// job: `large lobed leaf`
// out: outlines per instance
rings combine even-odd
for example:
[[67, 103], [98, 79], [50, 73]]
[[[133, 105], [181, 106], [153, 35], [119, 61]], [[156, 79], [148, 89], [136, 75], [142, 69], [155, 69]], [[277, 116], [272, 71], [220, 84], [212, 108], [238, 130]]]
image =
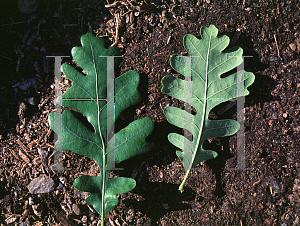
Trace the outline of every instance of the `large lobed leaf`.
[[[87, 204], [91, 205], [100, 213], [102, 218], [118, 204], [118, 198], [114, 195], [127, 192], [133, 189], [136, 184], [135, 180], [123, 177], [109, 178], [109, 170], [106, 169], [107, 143], [107, 104], [106, 100], [98, 100], [107, 96], [107, 58], [99, 56], [116, 56], [120, 54], [116, 47], [111, 47], [107, 49], [104, 46], [104, 38], [95, 37], [90, 33], [81, 36], [82, 47], [74, 47], [72, 50], [72, 55], [77, 64], [86, 72], [86, 76], [79, 72], [74, 68], [68, 64], [62, 64], [62, 70], [68, 79], [72, 80], [72, 86], [63, 94], [57, 99], [56, 103], [63, 106], [73, 108], [85, 115], [88, 121], [93, 127], [95, 132], [92, 132], [67, 109], [62, 114], [62, 125], [55, 125], [55, 115], [53, 111], [49, 115], [49, 122], [50, 126], [58, 135], [58, 140], [54, 146], [60, 151], [71, 150], [76, 153], [90, 158], [95, 159], [100, 169], [100, 176], [81, 176], [74, 181], [74, 187], [81, 191], [89, 192], [90, 194], [86, 201]], [[115, 164], [148, 151], [150, 151], [151, 145], [144, 140], [153, 131], [153, 121], [149, 118], [142, 118], [131, 123], [126, 127], [115, 134], [114, 153], [115, 151]], [[129, 71], [115, 79], [115, 119], [117, 119], [122, 111], [132, 105], [136, 104], [140, 99], [140, 95], [137, 89], [140, 77], [138, 73], [134, 71]]]
[[[169, 141], [174, 145], [184, 151], [175, 151], [184, 166], [185, 170], [185, 177], [179, 189], [182, 193], [185, 181], [191, 169], [202, 161], [211, 159], [217, 157], [217, 152], [210, 150], [205, 150], [202, 146], [205, 139], [213, 137], [221, 137], [233, 135], [239, 130], [240, 126], [238, 122], [234, 120], [209, 120], [208, 117], [210, 110], [222, 102], [219, 100], [229, 100], [243, 95], [237, 93], [237, 73], [232, 74], [224, 78], [220, 78], [221, 75], [235, 68], [243, 62], [242, 55], [244, 51], [240, 48], [233, 47], [227, 51], [221, 52], [229, 45], [229, 37], [224, 35], [217, 38], [218, 30], [213, 24], [208, 28], [203, 26], [200, 30], [201, 40], [192, 35], [188, 34], [184, 37], [183, 43], [185, 48], [191, 56], [192, 97], [194, 101], [189, 102], [197, 111], [196, 115], [189, 115], [190, 120], [185, 117], [186, 111], [180, 109], [175, 107], [168, 107], [164, 109], [164, 113], [170, 123], [180, 128], [184, 128], [185, 124], [189, 123], [193, 137], [192, 142], [183, 136], [175, 133], [170, 133], [168, 136]], [[185, 101], [185, 97], [188, 91], [185, 88], [185, 81], [179, 78], [172, 76], [165, 76], [162, 80], [162, 92], [180, 100]], [[185, 76], [185, 58], [172, 55], [170, 59], [170, 63], [173, 69]], [[244, 80], [240, 81], [244, 83], [244, 96], [249, 94], [247, 87], [253, 83], [255, 78], [253, 73], [244, 71]]]

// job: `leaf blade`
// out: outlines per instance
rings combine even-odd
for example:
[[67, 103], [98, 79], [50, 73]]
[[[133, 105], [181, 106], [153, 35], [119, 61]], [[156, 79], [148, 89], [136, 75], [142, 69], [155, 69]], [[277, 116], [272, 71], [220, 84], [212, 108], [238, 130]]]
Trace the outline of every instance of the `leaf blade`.
[[[237, 72], [225, 78], [220, 78], [221, 75], [235, 68], [243, 62], [242, 54], [243, 50], [240, 48], [234, 47], [228, 50], [222, 51], [229, 45], [229, 38], [224, 35], [217, 38], [218, 30], [213, 24], [208, 28], [203, 26], [200, 30], [201, 40], [192, 35], [188, 34], [184, 37], [183, 43], [185, 48], [191, 57], [192, 92], [184, 89], [186, 81], [181, 79], [170, 76], [165, 76], [162, 80], [162, 92], [180, 100], [191, 104], [196, 110], [196, 115], [193, 115], [183, 110], [173, 107], [168, 107], [164, 109], [164, 114], [166, 115], [168, 122], [180, 128], [185, 128], [186, 124], [190, 128], [193, 138], [191, 141], [181, 135], [172, 133], [168, 136], [169, 141], [174, 145], [184, 151], [176, 151], [177, 156], [179, 157], [184, 166], [185, 172], [185, 177], [179, 189], [182, 193], [184, 184], [190, 171], [202, 161], [217, 157], [217, 153], [211, 150], [205, 150], [202, 146], [205, 139], [212, 137], [221, 137], [233, 135], [238, 131], [240, 126], [238, 122], [229, 119], [223, 120], [209, 120], [208, 117], [210, 111], [222, 101], [248, 95], [249, 91], [247, 89], [254, 81], [254, 74], [250, 72], [244, 72], [244, 78], [241, 82], [237, 82]], [[186, 70], [185, 59], [183, 56], [172, 55], [170, 59], [171, 67], [176, 71], [184, 75]], [[244, 92], [237, 93], [237, 87], [243, 81]], [[191, 101], [185, 100], [187, 95], [191, 95]]]
[[[139, 119], [131, 123], [122, 130], [115, 134], [115, 142], [118, 146], [114, 150], [108, 145], [107, 136], [107, 106], [110, 100], [106, 100], [107, 84], [107, 62], [106, 58], [100, 56], [114, 56], [119, 54], [117, 47], [104, 48], [104, 38], [95, 37], [90, 33], [81, 36], [82, 47], [74, 47], [72, 50], [72, 55], [77, 64], [86, 72], [85, 76], [70, 65], [66, 64], [62, 64], [62, 69], [65, 74], [66, 78], [72, 80], [72, 86], [56, 100], [56, 103], [62, 106], [73, 108], [86, 116], [87, 120], [93, 127], [95, 132], [90, 130], [67, 109], [61, 114], [61, 121], [57, 122], [58, 114], [53, 112], [50, 113], [48, 118], [50, 127], [58, 134], [58, 140], [54, 146], [59, 150], [71, 150], [76, 153], [96, 160], [100, 170], [100, 176], [89, 176], [85, 175], [75, 179], [74, 183], [74, 187], [82, 191], [86, 191], [90, 193], [86, 200], [86, 203], [93, 206], [100, 214], [103, 222], [104, 216], [118, 204], [118, 198], [114, 195], [130, 191], [135, 187], [136, 183], [132, 178], [109, 178], [109, 169], [105, 167], [108, 162], [106, 158], [111, 151], [115, 152], [115, 164], [145, 152], [150, 151], [151, 145], [144, 140], [149, 136], [153, 129], [153, 121], [149, 118]], [[118, 118], [122, 111], [130, 106], [138, 103], [140, 99], [140, 95], [137, 89], [140, 79], [139, 74], [134, 71], [128, 71], [115, 79], [115, 85], [114, 94], [115, 106], [114, 119]]]

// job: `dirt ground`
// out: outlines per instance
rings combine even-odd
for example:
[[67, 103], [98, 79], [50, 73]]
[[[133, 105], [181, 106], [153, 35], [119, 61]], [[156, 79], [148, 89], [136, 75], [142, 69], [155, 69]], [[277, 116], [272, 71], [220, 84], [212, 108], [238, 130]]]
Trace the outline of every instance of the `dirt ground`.
[[[86, 194], [78, 191], [73, 187], [73, 180], [83, 173], [97, 174], [97, 166], [93, 160], [67, 151], [63, 153], [64, 172], [57, 172], [54, 167], [54, 135], [48, 124], [48, 115], [54, 108], [54, 60], [45, 56], [69, 56], [72, 47], [80, 45], [80, 36], [90, 31], [99, 36], [107, 36], [107, 46], [115, 42], [116, 32], [116, 14], [120, 15], [118, 25], [118, 46], [124, 56], [119, 68], [121, 74], [129, 70], [135, 70], [142, 76], [139, 89], [143, 100], [137, 105], [127, 109], [116, 122], [116, 132], [135, 119], [150, 117], [155, 122], [154, 131], [146, 140], [153, 146], [151, 151], [116, 165], [124, 170], [114, 171], [113, 175], [135, 178], [137, 187], [129, 193], [119, 195], [119, 205], [105, 217], [105, 225], [243, 225], [292, 226], [300, 225], [300, 151], [299, 140], [300, 126], [299, 122], [300, 64], [300, 3], [295, 0], [271, 1], [266, 0], [256, 1], [247, 0], [223, 1], [202, 0], [132, 1], [102, 1], [92, 0], [56, 1], [42, 0], [37, 4], [34, 0], [28, 1], [1, 1], [0, 10], [0, 50], [0, 155], [0, 225], [100, 225], [100, 215], [85, 203]], [[200, 164], [198, 169], [191, 172], [185, 186], [185, 192], [179, 193], [178, 188], [184, 176], [182, 165], [174, 152], [178, 149], [168, 141], [167, 136], [170, 132], [183, 133], [183, 131], [167, 122], [162, 110], [167, 106], [184, 107], [184, 103], [161, 93], [161, 79], [166, 75], [180, 76], [168, 65], [171, 54], [186, 54], [182, 41], [185, 34], [192, 34], [199, 38], [199, 28], [212, 24], [219, 28], [219, 33], [230, 37], [230, 46], [241, 46], [245, 56], [254, 56], [245, 58], [245, 70], [253, 72], [256, 76], [254, 84], [250, 86], [245, 105], [245, 157], [247, 170], [229, 170], [236, 166], [236, 136], [211, 139], [205, 143], [205, 148], [217, 151], [218, 157]], [[43, 194], [30, 194], [28, 184], [41, 175], [45, 175], [53, 180], [44, 188], [50, 190]], [[236, 118], [235, 106], [224, 112], [228, 103], [224, 103], [211, 112], [211, 117], [217, 119]], [[62, 77], [63, 90], [71, 86], [71, 82]], [[62, 62], [74, 63], [71, 57], [65, 57]]]

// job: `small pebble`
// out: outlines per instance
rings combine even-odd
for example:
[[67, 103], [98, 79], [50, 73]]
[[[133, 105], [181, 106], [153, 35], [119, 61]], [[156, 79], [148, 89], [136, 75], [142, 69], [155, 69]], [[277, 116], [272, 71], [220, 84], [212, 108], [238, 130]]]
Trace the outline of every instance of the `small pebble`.
[[128, 23], [129, 23], [129, 19], [130, 19], [128, 14], [125, 14], [125, 22]]
[[286, 118], [287, 118], [288, 114], [287, 113], [283, 113], [283, 117]]
[[277, 119], [277, 115], [278, 117], [277, 113], [273, 113], [272, 116], [273, 119]]
[[37, 105], [38, 101], [38, 98], [34, 97], [29, 97], [31, 98], [24, 98], [25, 101], [29, 103], [29, 104], [33, 106]]
[[83, 222], [81, 223], [87, 223], [87, 216], [83, 216], [81, 221]]
[[277, 61], [279, 59], [276, 57], [270, 57], [270, 61]]
[[73, 203], [72, 205], [72, 209], [73, 211], [76, 215], [80, 215], [80, 210], [77, 204]]
[[38, 148], [38, 152], [42, 159], [45, 160], [46, 159], [48, 155], [48, 151], [41, 149]]
[[55, 189], [54, 184], [55, 184], [52, 178], [43, 174], [38, 177], [33, 179], [28, 185], [27, 187], [30, 193], [35, 194], [48, 193], [54, 190]]
[[169, 207], [170, 206], [166, 203], [161, 204], [163, 205], [164, 209], [168, 209]]
[[290, 43], [292, 44], [289, 44], [289, 47], [294, 51], [296, 51], [296, 45], [294, 43]]
[[58, 190], [63, 190], [63, 186], [60, 182], [57, 187]]
[[30, 79], [23, 81], [18, 87], [24, 91], [25, 91], [31, 87], [35, 86], [36, 82], [36, 80], [34, 79]]

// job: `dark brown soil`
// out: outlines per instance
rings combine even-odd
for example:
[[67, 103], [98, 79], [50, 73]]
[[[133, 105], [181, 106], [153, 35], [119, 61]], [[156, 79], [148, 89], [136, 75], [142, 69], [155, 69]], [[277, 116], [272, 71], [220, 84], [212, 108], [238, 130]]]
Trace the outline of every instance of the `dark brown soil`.
[[[115, 42], [116, 27], [115, 14], [120, 13], [118, 43], [124, 57], [119, 69], [121, 74], [129, 70], [136, 70], [141, 76], [139, 90], [143, 98], [139, 104], [124, 111], [116, 123], [117, 131], [136, 119], [151, 117], [155, 123], [154, 131], [147, 139], [152, 145], [152, 151], [117, 165], [125, 170], [113, 171], [114, 175], [136, 178], [137, 187], [129, 193], [119, 195], [119, 205], [105, 217], [105, 225], [292, 225], [300, 225], [300, 151], [299, 140], [300, 126], [299, 122], [300, 64], [300, 5], [297, 0], [271, 1], [238, 1], [180, 1], [174, 0], [145, 2], [125, 1], [109, 8], [103, 7], [108, 2], [94, 0], [76, 1], [42, 1], [29, 7], [19, 6], [24, 13], [20, 12], [16, 0], [1, 2], [0, 45], [0, 69], [0, 143], [1, 147], [0, 178], [0, 225], [98, 225], [100, 218], [98, 213], [86, 205], [84, 199], [86, 194], [80, 193], [72, 186], [73, 182], [82, 172], [96, 174], [97, 166], [92, 160], [69, 151], [63, 152], [63, 159], [66, 170], [62, 173], [55, 173], [53, 167], [54, 135], [48, 124], [48, 115], [54, 108], [54, 90], [51, 86], [54, 80], [54, 60], [45, 56], [68, 56], [73, 46], [80, 46], [80, 36], [90, 31], [99, 36], [107, 35], [107, 46]], [[181, 129], [174, 127], [167, 122], [162, 110], [167, 106], [184, 107], [184, 103], [161, 93], [161, 79], [166, 75], [180, 76], [168, 65], [171, 54], [186, 54], [182, 41], [185, 34], [192, 34], [199, 37], [199, 28], [213, 24], [219, 29], [219, 33], [230, 37], [232, 45], [242, 47], [245, 55], [254, 57], [245, 59], [245, 69], [254, 73], [256, 77], [245, 102], [245, 141], [246, 167], [252, 170], [228, 170], [236, 166], [236, 137], [211, 139], [205, 143], [205, 148], [217, 151], [218, 157], [200, 164], [198, 169], [191, 172], [185, 186], [185, 191], [181, 194], [178, 188], [184, 176], [182, 165], [174, 152], [178, 149], [169, 143], [167, 136], [170, 132], [184, 133]], [[44, 194], [29, 194], [27, 185], [42, 173], [49, 176], [55, 181], [55, 190]], [[214, 119], [235, 118], [235, 106], [219, 116], [218, 111], [227, 107], [224, 103], [210, 114]], [[63, 90], [71, 86], [70, 82], [62, 78]], [[40, 151], [48, 152], [47, 158], [41, 160]], [[63, 58], [63, 62], [71, 62], [72, 58]]]

